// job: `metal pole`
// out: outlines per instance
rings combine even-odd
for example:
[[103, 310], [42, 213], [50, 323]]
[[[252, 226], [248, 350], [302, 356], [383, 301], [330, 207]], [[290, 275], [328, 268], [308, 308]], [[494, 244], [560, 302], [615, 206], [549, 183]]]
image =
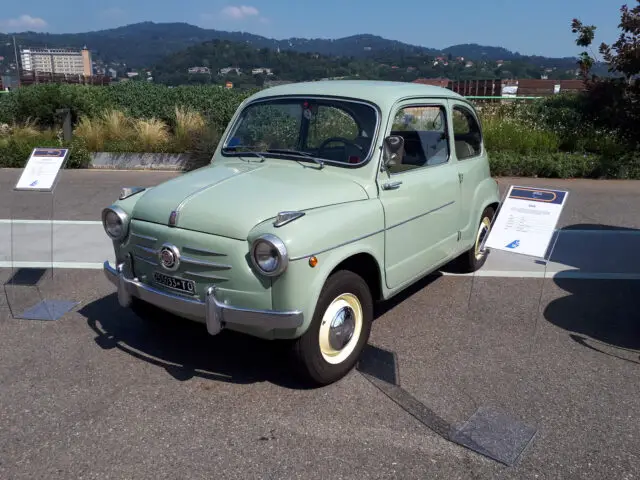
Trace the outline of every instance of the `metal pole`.
[[21, 78], [21, 73], [20, 64], [18, 58], [15, 36], [15, 35], [12, 36], [13, 40], [14, 51], [16, 66], [18, 77], [18, 87], [20, 87], [21, 83], [20, 84]]

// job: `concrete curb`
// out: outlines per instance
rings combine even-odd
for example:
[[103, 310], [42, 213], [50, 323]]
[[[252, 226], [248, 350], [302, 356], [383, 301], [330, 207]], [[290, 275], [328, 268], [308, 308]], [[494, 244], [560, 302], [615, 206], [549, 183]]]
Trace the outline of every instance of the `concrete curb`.
[[122, 153], [98, 152], [91, 154], [91, 161], [88, 168], [92, 169], [109, 170], [151, 170], [174, 171], [184, 171], [188, 169], [192, 161], [192, 155], [184, 153], [180, 154], [162, 153]]

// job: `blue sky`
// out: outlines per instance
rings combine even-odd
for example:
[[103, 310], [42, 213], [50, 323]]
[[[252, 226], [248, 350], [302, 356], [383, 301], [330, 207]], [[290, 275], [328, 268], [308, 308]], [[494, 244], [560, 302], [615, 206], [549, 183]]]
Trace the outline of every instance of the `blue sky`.
[[619, 9], [623, 3], [634, 6], [635, 0], [538, 0], [532, 3], [521, 0], [459, 0], [449, 1], [405, 0], [400, 3], [377, 0], [325, 0], [321, 2], [294, 0], [243, 0], [243, 4], [216, 0], [149, 0], [94, 2], [83, 0], [30, 0], [26, 2], [4, 2], [0, 10], [0, 31], [7, 32], [30, 30], [57, 33], [103, 29], [143, 21], [166, 22], [186, 22], [203, 27], [235, 31], [244, 31], [275, 38], [300, 37], [336, 38], [361, 33], [372, 33], [388, 38], [439, 49], [458, 43], [476, 43], [507, 48], [521, 53], [554, 56], [576, 55], [580, 50], [575, 45], [570, 26], [573, 17], [579, 17], [584, 23], [597, 25], [596, 45], [614, 42], [618, 35]]

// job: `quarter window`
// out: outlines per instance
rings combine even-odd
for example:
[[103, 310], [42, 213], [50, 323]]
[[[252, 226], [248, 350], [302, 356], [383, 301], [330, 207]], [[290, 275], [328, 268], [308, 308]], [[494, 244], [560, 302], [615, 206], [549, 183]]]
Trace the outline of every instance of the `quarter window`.
[[458, 106], [454, 106], [453, 111], [453, 122], [455, 149], [457, 158], [462, 160], [474, 157], [480, 155], [481, 151], [482, 138], [479, 125], [472, 113], [468, 109]]
[[404, 155], [390, 169], [392, 173], [428, 166], [433, 166], [447, 163], [449, 158], [449, 147], [447, 131], [446, 110], [440, 106], [413, 106], [400, 109], [394, 119], [391, 134], [404, 137]]

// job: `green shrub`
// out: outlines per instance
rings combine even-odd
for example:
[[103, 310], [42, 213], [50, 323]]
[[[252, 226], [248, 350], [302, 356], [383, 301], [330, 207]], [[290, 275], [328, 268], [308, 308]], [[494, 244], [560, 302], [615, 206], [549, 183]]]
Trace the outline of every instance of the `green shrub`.
[[490, 151], [512, 151], [520, 154], [537, 153], [552, 153], [559, 151], [560, 140], [555, 133], [547, 130], [539, 129], [535, 129], [522, 122], [505, 118], [493, 117], [488, 117], [483, 123], [483, 131], [486, 148]]
[[252, 91], [237, 91], [214, 85], [172, 87], [144, 82], [122, 82], [107, 87], [61, 84], [39, 84], [17, 89], [0, 97], [0, 123], [23, 122], [30, 118], [36, 120], [43, 127], [53, 126], [56, 122], [56, 109], [70, 107], [74, 123], [82, 116], [94, 117], [109, 109], [117, 109], [134, 118], [158, 118], [172, 125], [175, 121], [175, 106], [182, 106], [199, 112], [212, 123], [221, 127], [226, 126], [237, 107]]
[[70, 148], [70, 155], [65, 168], [86, 168], [90, 162], [90, 153], [80, 138], [75, 140], [67, 144], [60, 141], [55, 133], [50, 131], [33, 136], [11, 136], [0, 139], [0, 168], [22, 168], [24, 167], [34, 148], [43, 147], [50, 147], [57, 148], [61, 147]]
[[558, 152], [554, 153], [521, 155], [513, 152], [498, 152], [490, 154], [491, 173], [495, 176], [556, 178], [603, 178], [626, 179], [640, 179], [640, 155], [631, 155], [622, 158], [610, 156], [581, 153]]

